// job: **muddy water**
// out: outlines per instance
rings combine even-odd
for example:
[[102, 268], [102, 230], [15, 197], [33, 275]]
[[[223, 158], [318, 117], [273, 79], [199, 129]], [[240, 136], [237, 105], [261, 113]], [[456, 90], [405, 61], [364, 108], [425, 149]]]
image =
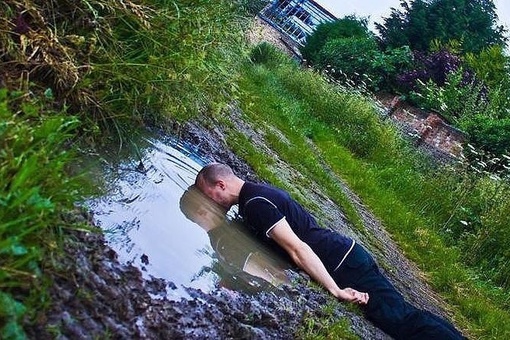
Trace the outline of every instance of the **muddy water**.
[[108, 243], [118, 253], [120, 261], [139, 267], [146, 278], [164, 278], [167, 282], [166, 297], [170, 299], [188, 298], [187, 287], [194, 288], [207, 292], [220, 285], [238, 290], [253, 291], [275, 287], [287, 280], [282, 270], [287, 265], [246, 233], [242, 225], [235, 221], [235, 211], [231, 211], [227, 217], [215, 204], [193, 189], [187, 190], [194, 181], [196, 174], [207, 161], [187, 146], [170, 139], [163, 140], [153, 135], [140, 138], [133, 144], [132, 153], [119, 159], [103, 155], [103, 166], [90, 173], [101, 178], [108, 188], [103, 196], [88, 200], [87, 205], [93, 212], [95, 223], [105, 231]]

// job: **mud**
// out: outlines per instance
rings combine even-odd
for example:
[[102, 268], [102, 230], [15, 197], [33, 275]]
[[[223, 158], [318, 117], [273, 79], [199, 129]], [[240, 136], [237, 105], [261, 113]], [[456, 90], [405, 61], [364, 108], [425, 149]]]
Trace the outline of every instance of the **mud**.
[[[55, 273], [51, 274], [54, 281], [51, 291], [51, 307], [35, 320], [27, 321], [27, 333], [30, 338], [45, 339], [92, 339], [97, 338], [138, 339], [293, 339], [300, 336], [296, 332], [306, 320], [326, 318], [322, 306], [333, 304], [333, 319], [348, 318], [353, 332], [363, 339], [388, 339], [386, 335], [362, 317], [361, 313], [351, 306], [334, 301], [325, 291], [311, 286], [309, 278], [305, 274], [289, 269], [288, 274], [292, 279], [292, 285], [269, 289], [263, 285], [254, 291], [234, 291], [220, 287], [207, 294], [195, 289], [188, 289], [188, 294], [193, 298], [174, 301], [165, 298], [166, 289], [174, 287], [174, 283], [155, 278], [146, 281], [138, 269], [130, 265], [120, 263], [115, 252], [107, 246], [101, 233], [70, 232], [65, 243], [65, 256], [60, 259]], [[419, 272], [401, 253], [381, 225], [354, 194], [338, 179], [341, 186], [349, 194], [362, 216], [368, 231], [373, 235], [369, 238], [358, 234], [351, 227], [339, 208], [321, 192], [319, 186], [311, 186], [310, 194], [315, 195], [323, 213], [318, 218], [328, 226], [351, 235], [374, 251], [383, 268], [393, 268], [386, 273], [411, 301], [426, 309], [445, 315], [441, 302], [420, 278]], [[211, 159], [229, 164], [240, 177], [254, 181], [259, 181], [251, 168], [226, 147], [225, 134], [219, 128], [207, 129], [196, 123], [188, 123], [177, 127], [173, 133], [183, 140], [196, 146]], [[234, 105], [231, 109], [232, 120], [237, 129], [249, 136], [257, 147], [266, 148], [263, 135], [245, 123]], [[279, 161], [278, 165], [289, 181], [299, 174], [286, 163]], [[80, 214], [79, 219], [91, 220], [87, 214]], [[272, 150], [266, 150], [270, 156]]]

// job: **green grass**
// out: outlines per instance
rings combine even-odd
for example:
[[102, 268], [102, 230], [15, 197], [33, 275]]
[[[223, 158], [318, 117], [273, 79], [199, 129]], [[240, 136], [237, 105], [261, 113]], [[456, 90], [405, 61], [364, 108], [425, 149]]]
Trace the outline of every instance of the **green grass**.
[[[246, 66], [240, 84], [242, 95], [240, 101], [245, 115], [252, 124], [263, 131], [264, 141], [277, 155], [270, 158], [248, 141], [239, 144], [240, 136], [234, 138], [230, 143], [266, 180], [290, 190], [292, 194], [310, 208], [314, 208], [313, 202], [307, 202], [298, 187], [306, 187], [306, 182], [290, 184], [283, 180], [274, 164], [277, 157], [285, 161], [307, 178], [313, 178], [333, 200], [349, 213], [349, 218], [359, 230], [364, 230], [355, 211], [338, 188], [335, 177], [340, 177], [358, 194], [392, 234], [406, 255], [419, 265], [436, 291], [445, 298], [459, 325], [475, 338], [502, 339], [510, 335], [509, 295], [499, 288], [492, 278], [499, 278], [502, 285], [508, 276], [503, 261], [510, 233], [503, 227], [509, 225], [508, 202], [501, 200], [502, 195], [508, 195], [508, 185], [503, 182], [496, 183], [497, 191], [485, 176], [476, 176], [461, 168], [444, 169], [431, 166], [426, 157], [414, 151], [389, 127], [379, 120], [371, 102], [355, 93], [329, 84], [318, 74], [300, 69], [290, 62], [278, 57], [265, 64], [250, 64]], [[495, 264], [500, 265], [490, 278], [483, 269]], [[461, 221], [469, 220], [471, 229], [461, 228]], [[498, 262], [490, 257], [495, 254]], [[482, 226], [487, 229], [481, 234]]]
[[[130, 146], [130, 132], [146, 124], [165, 128], [168, 123], [175, 123], [201, 115], [216, 116], [237, 94], [238, 68], [246, 50], [244, 31], [253, 13], [259, 10], [263, 2], [242, 0], [194, 1], [144, 1], [143, 5], [109, 0], [84, 0], [71, 5], [67, 2], [52, 2], [51, 6], [37, 1], [7, 0], [0, 2], [0, 48], [2, 56], [0, 63], [0, 175], [2, 179], [0, 189], [0, 338], [23, 338], [23, 322], [29, 323], [36, 313], [43, 313], [48, 304], [47, 294], [48, 278], [44, 271], [58, 271], [51, 262], [61, 254], [61, 228], [82, 228], [62, 218], [83, 195], [85, 186], [77, 184], [69, 169], [77, 159], [72, 150], [77, 143], [86, 150], [117, 137], [121, 145]], [[23, 29], [24, 20], [28, 21], [29, 32], [18, 33]]]
[[23, 337], [22, 320], [27, 312], [29, 317], [33, 317], [36, 310], [47, 302], [45, 291], [45, 281], [41, 269], [49, 264], [53, 252], [57, 250], [57, 241], [60, 237], [62, 229], [70, 226], [63, 218], [66, 212], [72, 210], [74, 202], [80, 198], [79, 179], [70, 177], [67, 172], [67, 167], [74, 157], [71, 150], [66, 150], [64, 145], [73, 134], [75, 129], [79, 123], [77, 119], [58, 112], [49, 117], [41, 116], [43, 109], [43, 100], [31, 99], [18, 93], [0, 89], [0, 177], [2, 181], [0, 187], [0, 318], [3, 322], [0, 331], [0, 338], [14, 338]]

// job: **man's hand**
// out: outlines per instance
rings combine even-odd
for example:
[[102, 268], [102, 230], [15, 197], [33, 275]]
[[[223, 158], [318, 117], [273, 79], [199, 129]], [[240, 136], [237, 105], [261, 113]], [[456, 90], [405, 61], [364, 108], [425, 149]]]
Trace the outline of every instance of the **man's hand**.
[[338, 298], [343, 300], [346, 301], [363, 305], [367, 304], [369, 299], [369, 294], [367, 293], [360, 292], [354, 289], [350, 288], [341, 289], [337, 297]]

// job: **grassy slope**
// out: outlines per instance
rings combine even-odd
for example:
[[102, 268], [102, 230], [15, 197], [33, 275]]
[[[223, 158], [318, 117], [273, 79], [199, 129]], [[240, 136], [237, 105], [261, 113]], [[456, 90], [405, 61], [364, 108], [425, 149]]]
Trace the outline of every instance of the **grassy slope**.
[[[245, 68], [241, 84], [242, 95], [240, 99], [246, 117], [264, 131], [270, 148], [277, 152], [279, 157], [301, 171], [302, 176], [317, 179], [332, 198], [346, 210], [351, 220], [356, 224], [360, 222], [348, 202], [329, 180], [324, 168], [319, 165], [317, 151], [322, 159], [339, 176], [345, 180], [379, 218], [395, 238], [408, 257], [415, 261], [425, 273], [433, 287], [448, 301], [460, 326], [475, 338], [507, 338], [510, 334], [510, 312], [503, 307], [507, 296], [489, 284], [477, 279], [477, 274], [465, 267], [457, 247], [449, 245], [439, 231], [452, 204], [446, 201], [456, 197], [445, 194], [444, 180], [450, 179], [443, 174], [421, 165], [427, 161], [420, 155], [409, 150], [392, 129], [379, 121], [370, 102], [359, 95], [330, 86], [319, 76], [308, 71], [302, 71], [277, 55], [261, 58], [265, 65], [250, 65]], [[278, 172], [261, 152], [252, 147], [250, 141], [243, 136], [232, 132], [231, 145], [250, 162], [253, 167], [264, 177], [275, 184], [279, 183]], [[290, 143], [281, 143], [282, 138], [271, 133], [271, 125], [283, 132]], [[315, 148], [311, 148], [306, 139], [313, 141]]]

